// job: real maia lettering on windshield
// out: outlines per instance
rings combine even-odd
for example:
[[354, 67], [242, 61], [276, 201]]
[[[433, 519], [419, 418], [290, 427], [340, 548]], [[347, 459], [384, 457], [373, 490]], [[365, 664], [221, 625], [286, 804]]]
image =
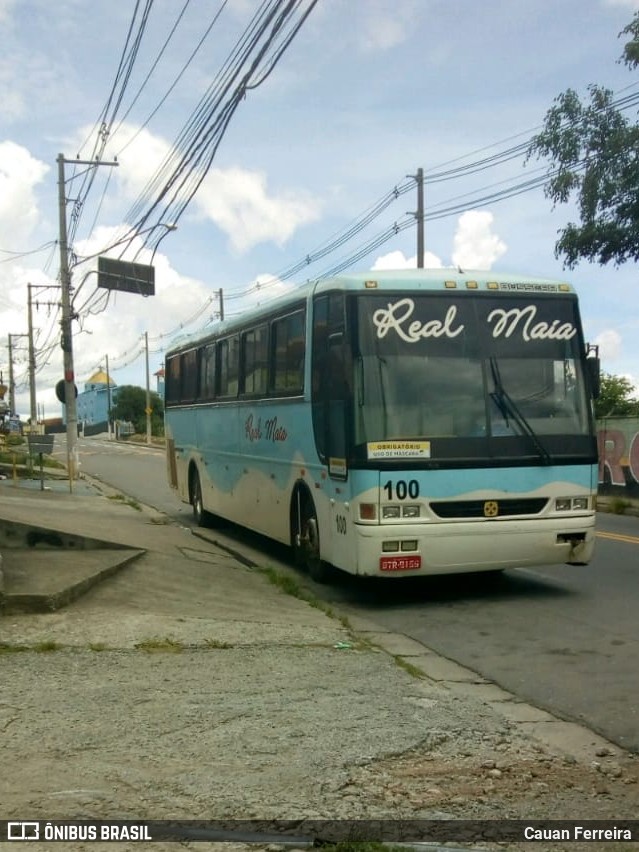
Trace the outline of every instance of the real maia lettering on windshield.
[[385, 337], [390, 329], [394, 329], [398, 336], [406, 342], [414, 343], [423, 338], [433, 337], [438, 338], [443, 337], [454, 338], [464, 330], [463, 324], [454, 327], [457, 310], [455, 305], [450, 306], [443, 320], [434, 319], [423, 323], [415, 319], [406, 326], [407, 321], [413, 313], [415, 306], [413, 300], [407, 297], [393, 304], [389, 304], [387, 309], [378, 309], [373, 316], [373, 321], [377, 329], [377, 335], [378, 339]]
[[[394, 303], [389, 303], [386, 309], [378, 309], [373, 315], [373, 322], [376, 327], [378, 339], [383, 339], [391, 329], [403, 340], [409, 343], [415, 343], [424, 338], [454, 338], [464, 331], [464, 324], [457, 321], [457, 308], [454, 304], [449, 306], [443, 318], [439, 319], [430, 319], [424, 322], [418, 319], [411, 319], [415, 309], [415, 302], [409, 298], [404, 298]], [[556, 319], [552, 321], [537, 321], [537, 308], [534, 304], [522, 307], [507, 309], [503, 308], [493, 309], [486, 319], [491, 326], [492, 338], [511, 338], [515, 332], [520, 334], [523, 341], [528, 342], [538, 340], [570, 340], [578, 331], [571, 323]]]
[[537, 314], [537, 307], [532, 304], [522, 308], [502, 309], [495, 309], [487, 317], [489, 323], [496, 321], [492, 331], [493, 338], [503, 337], [508, 338], [517, 330], [521, 333], [523, 340], [527, 342], [534, 340], [569, 340], [576, 334], [577, 330], [571, 323], [555, 320], [550, 323], [543, 321], [535, 322]]

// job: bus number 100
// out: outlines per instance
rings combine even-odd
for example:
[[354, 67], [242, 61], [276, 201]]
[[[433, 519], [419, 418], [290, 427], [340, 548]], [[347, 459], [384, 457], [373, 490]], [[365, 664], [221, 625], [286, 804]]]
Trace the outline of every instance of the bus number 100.
[[403, 480], [398, 480], [393, 488], [393, 483], [390, 479], [382, 486], [387, 494], [388, 500], [403, 500], [408, 497], [411, 499], [417, 499], [419, 495], [419, 485], [418, 481], [413, 479], [407, 482]]

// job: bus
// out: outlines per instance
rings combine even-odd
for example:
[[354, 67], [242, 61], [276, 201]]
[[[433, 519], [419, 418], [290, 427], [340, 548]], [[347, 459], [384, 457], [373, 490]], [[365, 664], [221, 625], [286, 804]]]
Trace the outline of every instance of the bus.
[[445, 269], [354, 273], [306, 284], [286, 295], [182, 340], [167, 351], [165, 367], [165, 417], [168, 478], [182, 499], [192, 505], [195, 521], [200, 525], [217, 516], [291, 546], [296, 561], [318, 582], [328, 582], [334, 569], [358, 575], [393, 577], [500, 571], [528, 566], [561, 564], [586, 565], [593, 554], [597, 481], [597, 448], [592, 399], [597, 394], [599, 365], [584, 343], [576, 293], [568, 283], [530, 277]]

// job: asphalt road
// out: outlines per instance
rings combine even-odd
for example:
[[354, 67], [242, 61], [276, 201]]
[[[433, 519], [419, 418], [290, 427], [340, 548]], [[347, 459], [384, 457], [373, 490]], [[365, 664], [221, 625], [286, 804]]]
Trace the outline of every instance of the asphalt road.
[[[579, 721], [626, 749], [639, 752], [639, 621], [637, 617], [639, 578], [639, 518], [599, 514], [596, 556], [589, 566], [512, 570], [496, 581], [481, 575], [461, 575], [445, 578], [364, 581], [342, 576], [332, 587], [319, 586], [304, 578], [316, 595], [339, 606], [342, 611], [371, 618], [387, 629], [410, 636], [533, 704], [566, 719]], [[85, 438], [80, 445], [81, 470], [160, 510], [179, 523], [192, 524], [190, 507], [180, 502], [167, 484], [163, 450]], [[220, 539], [248, 541], [262, 551], [271, 564], [275, 559], [287, 564], [287, 551], [231, 525], [217, 532]]]

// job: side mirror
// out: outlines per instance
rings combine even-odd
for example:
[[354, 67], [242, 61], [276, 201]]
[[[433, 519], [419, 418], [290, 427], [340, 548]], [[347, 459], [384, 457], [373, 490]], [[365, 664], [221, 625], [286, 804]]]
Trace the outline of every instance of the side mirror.
[[586, 360], [587, 369], [592, 395], [595, 399], [599, 397], [601, 384], [600, 383], [600, 360], [598, 356], [593, 357], [588, 357]]

